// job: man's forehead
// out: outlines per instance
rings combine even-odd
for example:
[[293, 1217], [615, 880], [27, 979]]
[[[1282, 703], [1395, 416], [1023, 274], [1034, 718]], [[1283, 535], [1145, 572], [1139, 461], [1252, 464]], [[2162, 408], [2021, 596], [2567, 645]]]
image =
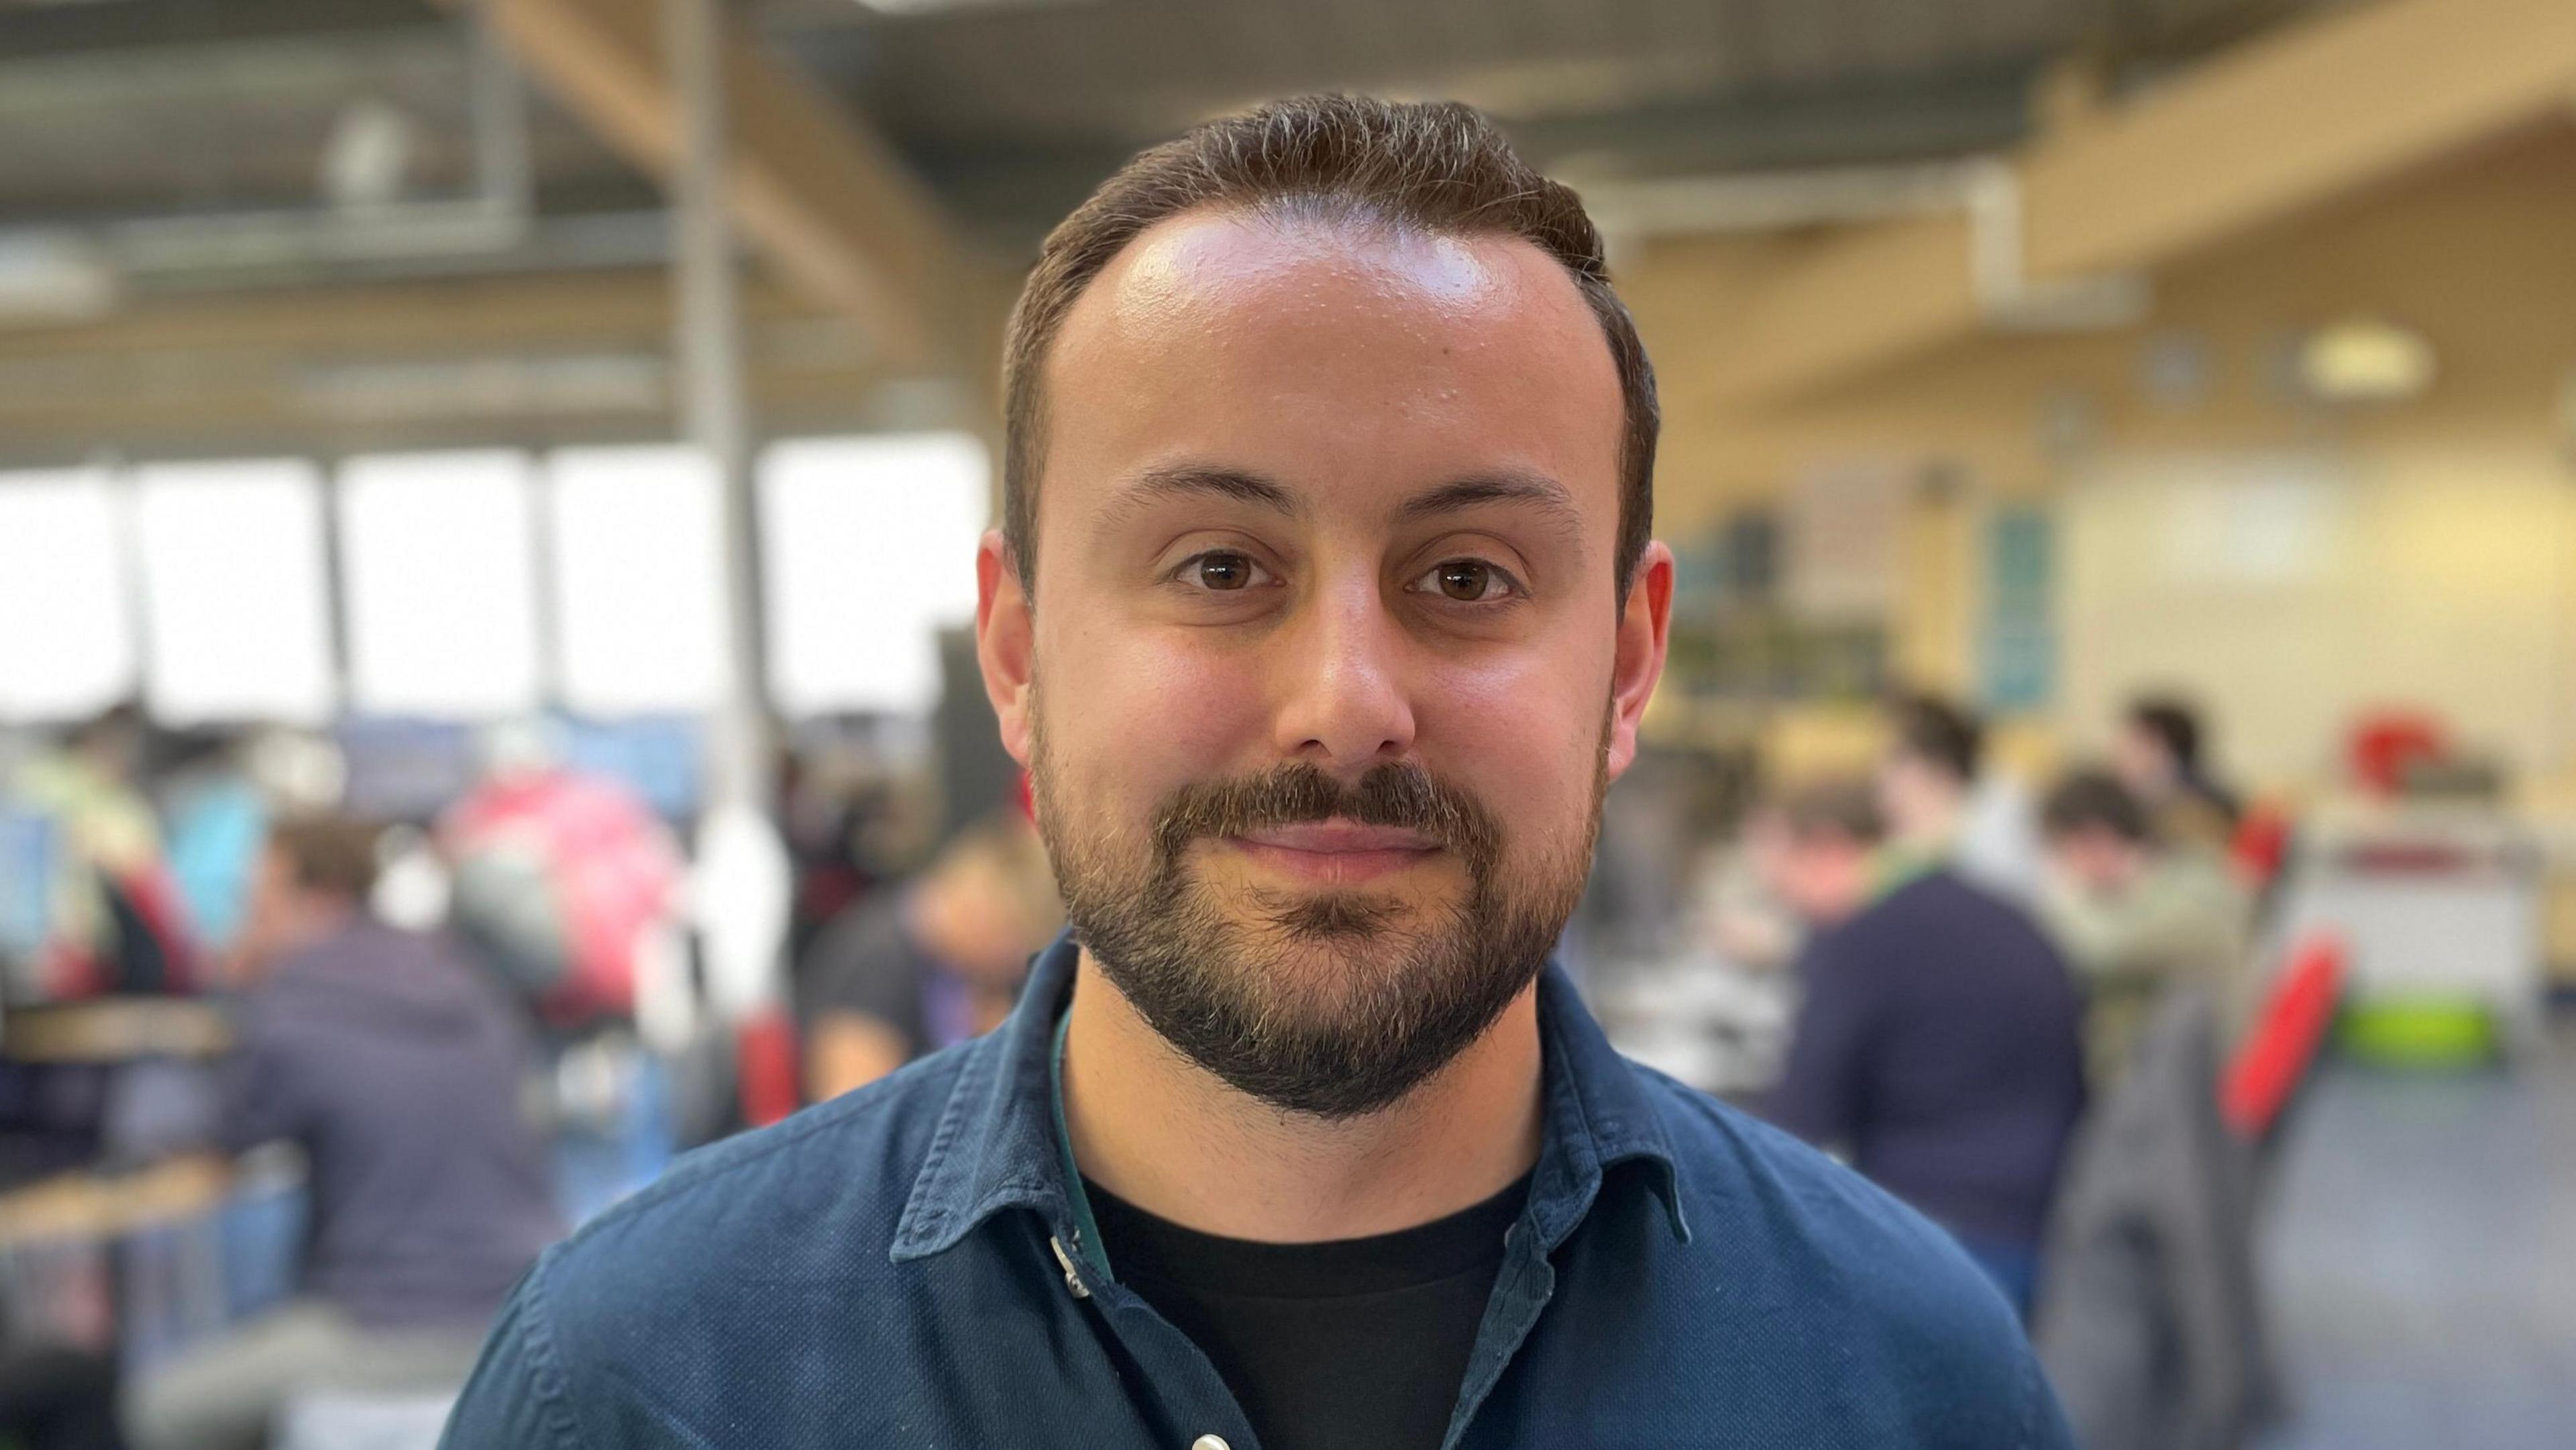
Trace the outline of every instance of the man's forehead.
[[[1229, 471], [1298, 491], [1324, 488], [1335, 510], [1383, 494], [1389, 507], [1425, 488], [1518, 478], [1556, 479], [1561, 502], [1614, 510], [1624, 410], [1617, 372], [1601, 327], [1568, 271], [1535, 245], [1509, 236], [1445, 236], [1338, 218], [1194, 212], [1149, 228], [1095, 280], [1068, 317], [1050, 362], [1049, 493], [1079, 477], [1084, 514], [1114, 503], [1100, 490], [1173, 492], [1152, 470]], [[1224, 491], [1258, 502], [1264, 490], [1242, 484]]]
[[1319, 319], [1332, 310], [1358, 304], [1377, 312], [1457, 325], [1508, 323], [1560, 327], [1589, 324], [1589, 312], [1569, 272], [1531, 242], [1503, 234], [1461, 236], [1426, 232], [1361, 216], [1201, 209], [1170, 217], [1145, 230], [1105, 266], [1069, 312], [1060, 342], [1078, 349], [1087, 343], [1215, 326], [1241, 327], [1271, 320]]
[[[1584, 538], [1585, 522], [1573, 491], [1552, 475], [1534, 470], [1505, 467], [1449, 478], [1423, 481], [1422, 485], [1376, 499], [1375, 520], [1391, 524], [1416, 523], [1449, 517], [1485, 505], [1508, 505], [1528, 512], [1550, 530], [1577, 544]], [[1119, 481], [1094, 514], [1094, 532], [1111, 533], [1162, 501], [1220, 498], [1252, 506], [1292, 521], [1311, 521], [1318, 505], [1293, 480], [1276, 478], [1246, 469], [1181, 461], [1149, 467]]]

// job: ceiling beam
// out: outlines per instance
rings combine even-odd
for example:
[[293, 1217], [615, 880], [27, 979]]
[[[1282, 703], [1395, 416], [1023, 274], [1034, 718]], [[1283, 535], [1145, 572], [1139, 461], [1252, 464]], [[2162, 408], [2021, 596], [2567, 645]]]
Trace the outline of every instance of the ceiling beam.
[[[2168, 84], [2026, 147], [2010, 164], [2020, 192], [2022, 254], [2032, 281], [2143, 272], [2564, 108], [2576, 94], [2576, 5], [2566, 0], [2379, 0], [2286, 29], [2217, 57]], [[1965, 214], [1885, 223], [1830, 238], [1775, 273], [1752, 297], [1732, 299], [1724, 349], [1707, 374], [1709, 393], [1723, 406], [1770, 406], [1979, 330], [1986, 321], [1972, 273], [1971, 227]]]
[[[1940, 158], [2005, 148], [2027, 135], [2030, 66], [2016, 65], [1909, 82], [1831, 85], [1638, 106], [1597, 114], [1511, 118], [1503, 123], [1516, 145], [1533, 163], [1581, 189], [1594, 181]], [[964, 222], [999, 252], [1024, 255], [1097, 184], [1160, 134], [1110, 127], [1067, 131], [1047, 137], [975, 135], [912, 138], [906, 152]]]
[[[0, 327], [0, 361], [35, 361], [93, 355], [145, 358], [184, 352], [259, 350], [396, 357], [443, 351], [622, 341], [660, 343], [670, 328], [667, 279], [656, 269], [628, 269], [569, 274], [457, 278], [288, 292], [253, 291], [139, 299], [111, 315], [87, 321]], [[790, 311], [771, 289], [758, 289], [748, 310], [756, 318]]]
[[[990, 317], [989, 286], [959, 254], [939, 206], [886, 143], [735, 27], [727, 34], [725, 63], [731, 211], [738, 232], [788, 283], [823, 305], [867, 323], [890, 355], [971, 367], [980, 354], [973, 334]], [[482, 0], [481, 7], [525, 66], [605, 143], [656, 180], [672, 176], [681, 150], [681, 118], [662, 54], [659, 0]], [[459, 10], [471, 0], [441, 0]]]
[[[84, 322], [0, 327], [0, 469], [67, 462], [100, 453], [235, 452], [244, 447], [298, 450], [538, 442], [606, 433], [668, 432], [667, 396], [657, 373], [671, 330], [671, 287], [659, 268], [463, 279], [142, 299], [110, 316]], [[768, 281], [755, 280], [743, 297], [750, 381], [761, 420], [768, 427], [973, 426], [974, 397], [957, 396], [955, 414], [904, 425], [926, 399], [893, 395], [942, 377], [883, 358], [867, 328]], [[636, 365], [618, 396], [582, 391], [578, 375], [559, 392], [484, 404], [405, 400], [381, 417], [348, 405], [352, 390], [399, 388], [410, 373], [482, 365], [560, 380], [589, 361]]]
[[199, 0], [127, 0], [118, 4], [0, 4], [0, 54], [15, 62], [80, 55], [199, 49], [211, 44], [269, 40], [309, 40], [318, 35], [346, 37], [368, 32], [389, 32], [428, 28], [436, 22], [415, 0], [225, 0], [215, 5]]

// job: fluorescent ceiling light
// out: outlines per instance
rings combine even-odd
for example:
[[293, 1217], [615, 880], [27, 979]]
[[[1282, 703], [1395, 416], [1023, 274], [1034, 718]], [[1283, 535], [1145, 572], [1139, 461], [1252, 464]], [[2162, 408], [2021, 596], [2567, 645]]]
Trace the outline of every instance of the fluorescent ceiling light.
[[2434, 348], [2423, 334], [2382, 321], [2364, 318], [2340, 322], [2313, 332], [2299, 345], [2298, 372], [2304, 386], [2315, 398], [2338, 403], [2390, 402], [2418, 396], [2429, 388], [2438, 369]]
[[58, 232], [20, 231], [0, 233], [0, 321], [73, 321], [104, 315], [115, 308], [120, 289], [117, 272], [95, 247], [79, 236]]

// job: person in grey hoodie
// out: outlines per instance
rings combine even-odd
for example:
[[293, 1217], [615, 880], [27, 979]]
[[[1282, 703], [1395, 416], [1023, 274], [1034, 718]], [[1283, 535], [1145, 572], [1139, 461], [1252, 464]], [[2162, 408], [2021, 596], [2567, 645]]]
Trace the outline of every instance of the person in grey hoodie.
[[539, 1252], [563, 1233], [541, 1144], [521, 1105], [533, 1052], [520, 1018], [487, 975], [442, 939], [398, 930], [367, 913], [375, 863], [373, 831], [347, 820], [315, 816], [279, 822], [267, 841], [236, 971], [245, 986], [239, 1051], [227, 1070], [222, 1136], [228, 1152], [286, 1139], [308, 1158], [312, 1213], [300, 1293], [286, 1305], [236, 1327], [130, 1387], [126, 1432], [136, 1450], [256, 1450], [286, 1404], [309, 1392], [441, 1393], [462, 1384], [493, 1313]]

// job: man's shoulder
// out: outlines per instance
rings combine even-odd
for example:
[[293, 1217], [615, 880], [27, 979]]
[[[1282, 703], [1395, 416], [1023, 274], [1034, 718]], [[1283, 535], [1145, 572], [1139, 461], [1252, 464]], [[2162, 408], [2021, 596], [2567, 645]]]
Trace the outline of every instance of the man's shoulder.
[[1666, 1131], [1675, 1159], [1675, 1179], [1695, 1258], [1741, 1289], [1849, 1344], [1867, 1344], [1896, 1359], [1962, 1370], [1979, 1363], [2001, 1370], [2027, 1359], [2024, 1336], [2007, 1303], [1949, 1234], [1859, 1174], [1785, 1131], [1650, 1069], [1631, 1064]]
[[825, 926], [810, 951], [816, 967], [848, 966], [853, 963], [868, 965], [890, 958], [904, 961], [914, 954], [904, 929], [907, 890], [899, 886], [874, 889], [841, 910]]
[[1634, 1068], [1668, 1135], [1690, 1242], [1679, 1251], [1685, 1318], [1670, 1328], [1683, 1362], [1671, 1371], [1733, 1376], [1751, 1403], [1792, 1382], [1805, 1388], [1774, 1407], [1781, 1425], [1837, 1424], [1840, 1443], [1956, 1445], [1998, 1450], [2061, 1450], [2071, 1441], [2025, 1333], [2000, 1293], [1945, 1231], [1803, 1141], [1645, 1068]]
[[713, 1296], [744, 1292], [751, 1280], [850, 1284], [886, 1270], [895, 1228], [960, 1073], [982, 1043], [968, 1043], [916, 1062], [885, 1078], [763, 1128], [685, 1154], [654, 1182], [599, 1215], [548, 1254], [538, 1270], [553, 1302], [634, 1298], [645, 1304], [708, 1306], [709, 1300], [673, 1293], [701, 1285]]
[[1877, 957], [1893, 955], [1908, 960], [1919, 959], [1928, 943], [1980, 944], [1973, 957], [1996, 951], [2055, 953], [2027, 908], [1947, 869], [1926, 872], [1862, 910], [1833, 935], [1837, 945], [1847, 951]]
[[687, 1154], [655, 1182], [599, 1215], [541, 1257], [502, 1309], [445, 1442], [458, 1447], [826, 1442], [826, 1421], [867, 1439], [871, 1404], [913, 1402], [884, 1394], [888, 1380], [923, 1352], [921, 1266], [893, 1262], [894, 1232], [943, 1124], [953, 1093], [987, 1041], [963, 1045], [779, 1123]]
[[1861, 913], [1860, 920], [1899, 921], [1934, 916], [1988, 922], [2010, 922], [2024, 919], [2024, 912], [2012, 900], [1948, 865], [1924, 872], [1885, 895], [1873, 907]]

